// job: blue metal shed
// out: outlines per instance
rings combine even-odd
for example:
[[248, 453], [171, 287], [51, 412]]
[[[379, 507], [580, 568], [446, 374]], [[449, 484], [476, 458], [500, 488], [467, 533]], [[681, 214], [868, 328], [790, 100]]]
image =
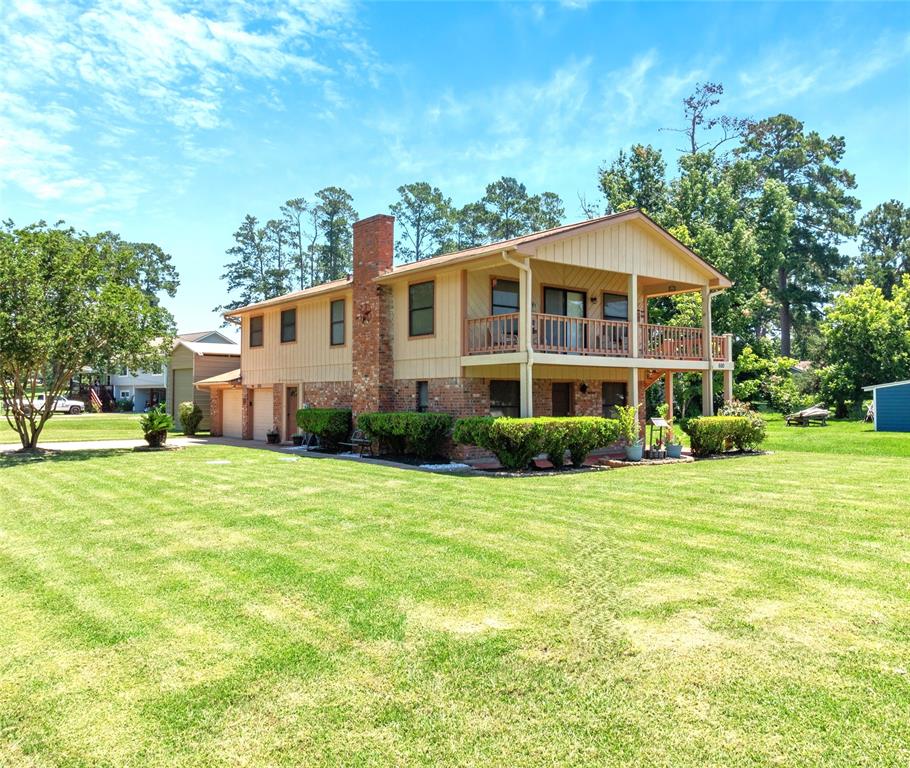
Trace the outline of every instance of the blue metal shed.
[[910, 432], [910, 380], [906, 380], [865, 387], [863, 391], [871, 391], [873, 396], [875, 427], [876, 431]]

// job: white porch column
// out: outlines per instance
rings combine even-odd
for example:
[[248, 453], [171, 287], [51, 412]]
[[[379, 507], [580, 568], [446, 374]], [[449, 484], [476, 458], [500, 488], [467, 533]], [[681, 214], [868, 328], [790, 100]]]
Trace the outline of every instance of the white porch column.
[[530, 265], [530, 259], [526, 257], [519, 269], [519, 348], [525, 351], [526, 361], [520, 364], [520, 417], [533, 417], [533, 338], [532, 317], [533, 280]]
[[629, 355], [634, 358], [640, 357], [639, 338], [638, 307], [638, 275], [634, 273], [628, 276], [627, 302], [628, 304], [628, 321], [630, 325], [630, 332], [629, 334], [630, 344]]
[[713, 366], [712, 333], [711, 300], [710, 288], [706, 285], [701, 288], [702, 300], [702, 310], [703, 346], [705, 358], [707, 362], [707, 370], [702, 373], [702, 414], [709, 416], [714, 415], [713, 402]]
[[673, 371], [667, 371], [665, 375], [665, 382], [664, 386], [665, 392], [665, 402], [668, 407], [668, 414], [671, 421], [673, 420], [673, 409], [674, 405], [673, 396]]

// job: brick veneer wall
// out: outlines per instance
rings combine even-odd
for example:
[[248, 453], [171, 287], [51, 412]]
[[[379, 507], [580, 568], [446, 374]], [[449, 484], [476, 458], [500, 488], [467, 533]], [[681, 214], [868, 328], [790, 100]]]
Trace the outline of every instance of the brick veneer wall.
[[214, 388], [211, 390], [210, 405], [210, 434], [213, 436], [221, 436], [223, 433], [223, 388]]
[[253, 426], [251, 417], [252, 415], [250, 404], [253, 394], [252, 388], [244, 386], [242, 387], [241, 418], [241, 438], [245, 440], [251, 440], [253, 437]]
[[393, 377], [392, 332], [393, 322], [391, 292], [386, 286], [380, 286], [372, 281], [375, 277], [392, 269], [394, 250], [394, 217], [380, 214], [357, 222], [353, 225], [353, 299], [352, 366], [353, 370], [352, 405], [354, 413], [390, 410], [393, 406]]
[[301, 406], [306, 405], [311, 407], [324, 408], [328, 407], [337, 408], [348, 408], [352, 407], [353, 389], [352, 381], [329, 381], [325, 382], [309, 382], [299, 385], [299, 401]]

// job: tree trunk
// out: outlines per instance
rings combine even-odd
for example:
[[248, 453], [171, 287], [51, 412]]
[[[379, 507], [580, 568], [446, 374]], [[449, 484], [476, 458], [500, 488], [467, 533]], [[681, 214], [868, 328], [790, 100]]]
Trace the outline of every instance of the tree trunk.
[[792, 322], [790, 302], [786, 295], [787, 291], [787, 280], [788, 276], [785, 268], [780, 268], [778, 276], [778, 284], [780, 299], [780, 322], [781, 344], [781, 352], [782, 356], [789, 357], [791, 353], [791, 334]]

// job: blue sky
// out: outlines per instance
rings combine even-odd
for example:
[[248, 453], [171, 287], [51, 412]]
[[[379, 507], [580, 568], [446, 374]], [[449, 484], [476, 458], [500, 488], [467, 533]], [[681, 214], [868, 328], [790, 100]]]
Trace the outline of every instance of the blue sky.
[[551, 189], [564, 197], [568, 220], [581, 218], [577, 194], [595, 195], [597, 167], [633, 142], [654, 143], [675, 160], [679, 137], [658, 129], [680, 125], [681, 101], [699, 80], [721, 81], [726, 89], [723, 105], [728, 113], [756, 118], [787, 111], [823, 133], [846, 136], [848, 168], [856, 174], [864, 208], [893, 197], [910, 203], [910, 4], [797, 4], [397, 3], [193, 2], [109, 2], [99, 5], [2, 0], [0, 18], [0, 217], [24, 222], [62, 219], [80, 229], [117, 231], [127, 239], [155, 241], [172, 254], [182, 277], [178, 297], [167, 301], [182, 332], [218, 326], [211, 309], [226, 298], [219, 276], [232, 233], [246, 212], [270, 218], [284, 201], [335, 183], [350, 190], [362, 217], [387, 210], [400, 184], [427, 179], [461, 204], [481, 197], [485, 184], [503, 175], [517, 176], [534, 192]]

